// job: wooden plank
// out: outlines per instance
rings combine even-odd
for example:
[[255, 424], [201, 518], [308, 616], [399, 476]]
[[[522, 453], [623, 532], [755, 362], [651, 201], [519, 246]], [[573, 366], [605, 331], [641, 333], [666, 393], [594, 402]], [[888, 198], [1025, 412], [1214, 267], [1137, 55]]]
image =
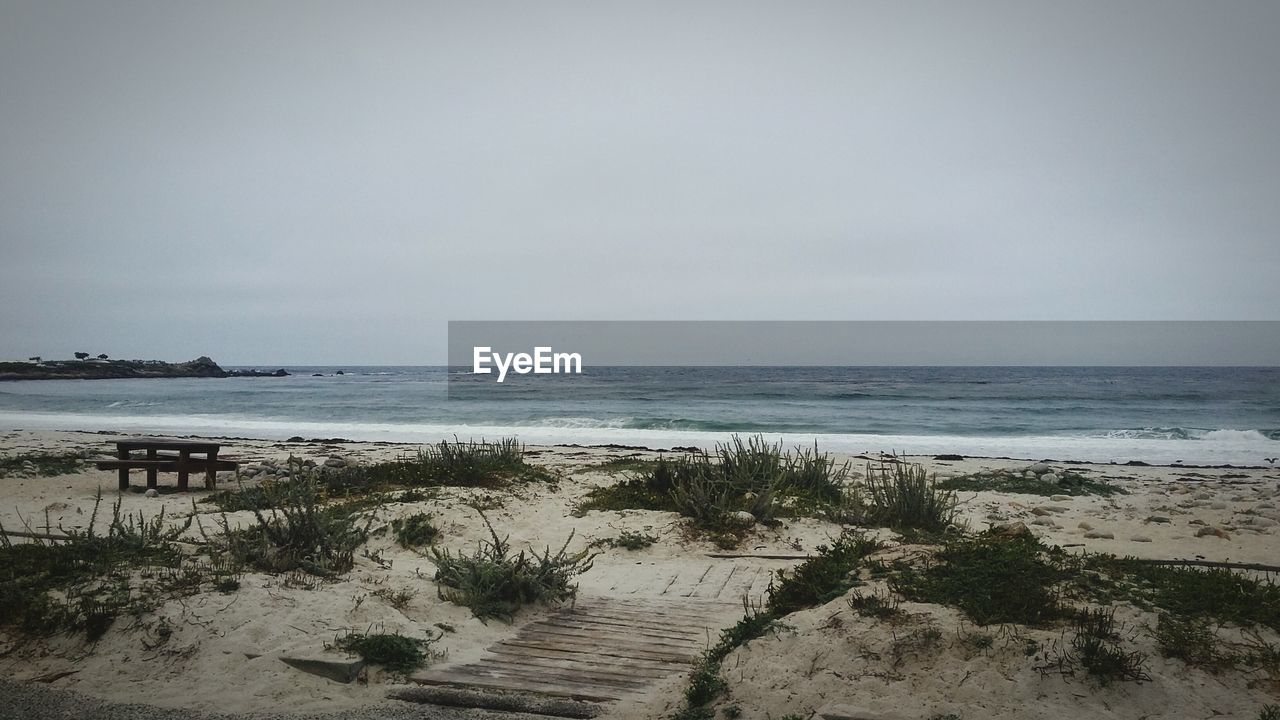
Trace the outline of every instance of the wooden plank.
[[603, 621], [594, 618], [572, 619], [553, 618], [537, 622], [538, 626], [576, 629], [608, 633], [620, 633], [626, 636], [637, 636], [651, 638], [677, 640], [697, 640], [705, 636], [705, 629], [692, 628], [687, 630], [674, 627], [650, 626]]
[[508, 666], [498, 667], [490, 663], [480, 665], [470, 665], [449, 670], [449, 674], [457, 678], [470, 676], [487, 679], [511, 678], [533, 683], [540, 683], [548, 687], [571, 689], [581, 692], [595, 692], [603, 694], [620, 694], [645, 688], [650, 683], [643, 681], [615, 681], [608, 679], [585, 678], [574, 672], [552, 671], [545, 669], [528, 669], [517, 666]]
[[487, 658], [480, 667], [493, 670], [525, 674], [538, 678], [547, 677], [563, 677], [585, 683], [628, 688], [643, 688], [651, 683], [645, 677], [632, 673], [623, 673], [592, 670], [582, 667], [566, 667], [553, 664], [535, 664], [528, 662], [498, 658]]
[[701, 622], [741, 610], [741, 603], [721, 603], [696, 610], [689, 610], [665, 607], [656, 603], [646, 607], [636, 607], [581, 605], [574, 611], [567, 611], [567, 614], [582, 614], [618, 617], [624, 619], [657, 620], [682, 620]]
[[585, 612], [564, 612], [553, 617], [555, 618], [575, 619], [579, 618], [609, 620], [619, 623], [659, 624], [663, 626], [675, 625], [695, 629], [703, 629], [710, 625], [718, 625], [743, 608], [740, 604], [734, 611], [723, 610], [716, 612], [703, 612], [697, 615], [669, 614], [661, 609], [645, 612], [630, 610], [592, 609]]
[[557, 638], [567, 637], [582, 641], [590, 641], [620, 647], [640, 646], [663, 647], [678, 651], [687, 649], [694, 643], [684, 639], [638, 638], [626, 633], [605, 633], [567, 628], [528, 628], [520, 633], [520, 637], [536, 637], [553, 640]]
[[676, 650], [647, 648], [634, 646], [623, 649], [602, 648], [596, 643], [585, 642], [545, 640], [534, 638], [519, 638], [503, 642], [507, 648], [527, 648], [541, 650], [553, 650], [571, 652], [575, 651], [596, 654], [607, 657], [624, 658], [639, 658], [652, 661], [690, 664], [697, 660], [699, 653], [694, 651], [682, 652]]
[[577, 614], [584, 613], [590, 614], [597, 613], [611, 614], [624, 613], [630, 616], [650, 619], [661, 618], [687, 619], [700, 621], [733, 607], [732, 603], [717, 603], [698, 608], [667, 605], [655, 598], [654, 602], [642, 605], [579, 603], [572, 609], [567, 608], [561, 612]]
[[545, 695], [595, 702], [606, 702], [619, 700], [624, 693], [588, 686], [576, 686], [566, 683], [558, 683], [554, 685], [527, 681], [516, 678], [480, 677], [465, 675], [457, 676], [436, 671], [430, 674], [414, 676], [412, 680], [420, 684], [445, 685], [467, 688], [486, 688], [500, 690], [514, 690], [537, 693]]
[[500, 667], [506, 665], [531, 668], [544, 668], [579, 673], [584, 677], [616, 678], [622, 680], [634, 681], [638, 678], [661, 679], [677, 672], [670, 669], [659, 669], [632, 664], [622, 665], [608, 665], [598, 662], [592, 662], [585, 654], [575, 659], [551, 658], [504, 652], [492, 652], [483, 661], [482, 665]]
[[529, 658], [562, 659], [574, 662], [586, 662], [599, 665], [607, 669], [636, 667], [665, 672], [669, 674], [681, 672], [687, 669], [689, 663], [682, 661], [666, 661], [623, 655], [608, 656], [589, 651], [559, 648], [544, 648], [501, 644], [492, 648], [488, 652], [497, 656], [507, 656], [515, 658]]
[[619, 657], [635, 656], [658, 660], [668, 660], [680, 662], [694, 662], [702, 652], [697, 649], [682, 647], [631, 644], [624, 649], [610, 644], [603, 645], [589, 638], [573, 638], [556, 635], [533, 634], [508, 641], [504, 644], [515, 646], [524, 646], [556, 649], [560, 648], [581, 650]]

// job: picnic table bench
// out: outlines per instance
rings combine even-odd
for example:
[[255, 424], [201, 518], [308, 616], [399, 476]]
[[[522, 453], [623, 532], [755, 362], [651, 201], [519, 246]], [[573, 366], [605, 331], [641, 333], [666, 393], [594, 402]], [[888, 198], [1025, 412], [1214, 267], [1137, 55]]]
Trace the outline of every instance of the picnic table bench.
[[[183, 491], [188, 489], [189, 474], [193, 471], [204, 471], [206, 489], [215, 488], [216, 472], [220, 470], [236, 470], [239, 465], [235, 460], [217, 458], [221, 445], [215, 442], [157, 438], [131, 438], [113, 441], [116, 447], [116, 458], [94, 460], [98, 469], [106, 470], [115, 469], [119, 472], [119, 489], [126, 490], [129, 486], [129, 470], [134, 469], [145, 469], [147, 473], [147, 488], [156, 488], [158, 472], [178, 472], [178, 490]], [[145, 457], [136, 457], [133, 452], [145, 452]]]

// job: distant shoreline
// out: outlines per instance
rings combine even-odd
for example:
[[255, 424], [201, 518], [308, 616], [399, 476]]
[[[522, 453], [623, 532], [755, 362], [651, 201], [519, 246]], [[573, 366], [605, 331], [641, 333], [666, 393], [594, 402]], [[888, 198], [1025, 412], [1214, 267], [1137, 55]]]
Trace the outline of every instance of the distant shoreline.
[[215, 378], [238, 377], [284, 377], [290, 374], [282, 369], [271, 371], [247, 370], [225, 370], [209, 357], [202, 356], [189, 362], [176, 363], [154, 360], [112, 360], [103, 358], [45, 361], [15, 362], [0, 362], [0, 381], [73, 379], [84, 380], [150, 378]]

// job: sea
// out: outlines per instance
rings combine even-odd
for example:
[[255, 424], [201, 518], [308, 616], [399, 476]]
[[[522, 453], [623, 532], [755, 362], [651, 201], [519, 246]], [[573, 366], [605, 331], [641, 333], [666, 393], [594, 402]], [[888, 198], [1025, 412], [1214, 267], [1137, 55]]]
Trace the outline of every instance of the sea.
[[1097, 462], [1205, 465], [1272, 466], [1280, 454], [1280, 367], [592, 367], [577, 375], [510, 377], [500, 386], [490, 377], [438, 366], [285, 367], [290, 376], [207, 379], [51, 380], [0, 382], [0, 429], [55, 429], [277, 439], [296, 437], [420, 443], [515, 436], [529, 444], [619, 445], [656, 448], [713, 446], [736, 435], [760, 434], [773, 441], [842, 453], [892, 452]]

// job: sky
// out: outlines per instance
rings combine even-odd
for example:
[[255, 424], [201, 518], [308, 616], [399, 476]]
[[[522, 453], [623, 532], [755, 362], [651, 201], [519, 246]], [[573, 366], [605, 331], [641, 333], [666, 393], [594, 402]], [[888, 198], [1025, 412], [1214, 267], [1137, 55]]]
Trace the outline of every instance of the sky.
[[1280, 320], [1280, 3], [1266, 1], [766, 2], [220, 2], [0, 0], [0, 358], [69, 357], [76, 351], [175, 361], [207, 354], [225, 365], [444, 363], [449, 320]]

